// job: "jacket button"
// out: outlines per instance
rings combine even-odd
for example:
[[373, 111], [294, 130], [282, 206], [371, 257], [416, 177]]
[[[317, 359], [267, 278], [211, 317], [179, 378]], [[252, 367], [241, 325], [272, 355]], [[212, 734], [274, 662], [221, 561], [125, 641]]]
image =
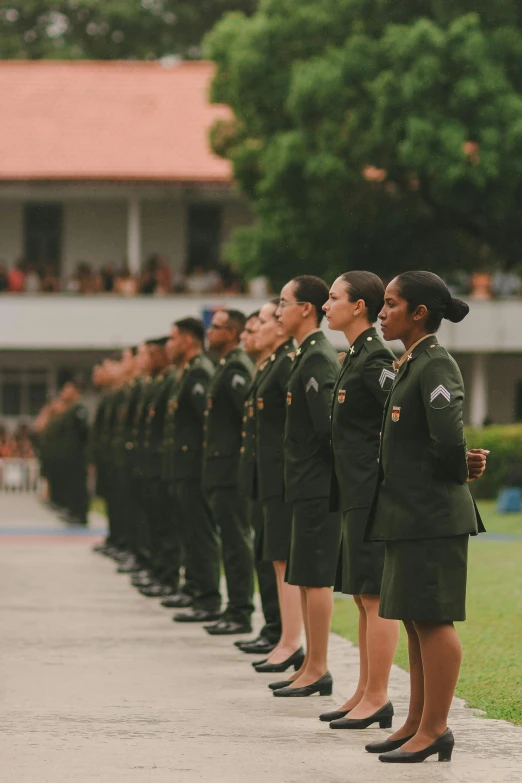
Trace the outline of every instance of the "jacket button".
[[214, 454], [215, 457], [219, 456], [219, 451], [215, 451]]
[[241, 434], [243, 438], [246, 437], [246, 433], [244, 430]]
[[188, 452], [188, 447], [187, 445], [183, 445], [182, 447], [182, 451], [186, 452], [187, 450]]
[[206, 448], [206, 441], [203, 441], [202, 446], [204, 448]]
[[240, 453], [244, 453], [245, 449], [243, 446], [240, 448]]

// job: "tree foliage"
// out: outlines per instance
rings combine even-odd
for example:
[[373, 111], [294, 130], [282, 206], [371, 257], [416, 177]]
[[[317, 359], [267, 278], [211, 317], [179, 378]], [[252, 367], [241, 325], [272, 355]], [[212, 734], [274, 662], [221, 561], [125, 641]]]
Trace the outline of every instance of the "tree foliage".
[[199, 57], [201, 37], [228, 11], [239, 10], [248, 15], [255, 10], [255, 0], [5, 0], [0, 6], [0, 58], [39, 59], [43, 58], [84, 59], [153, 59], [168, 56]]
[[329, 278], [348, 268], [369, 268], [386, 276], [401, 269], [421, 266], [442, 271], [498, 263], [507, 266], [518, 263], [522, 228], [522, 7], [514, 0], [414, 0], [321, 0], [261, 0], [259, 9], [250, 19], [239, 13], [228, 14], [207, 37], [206, 52], [218, 65], [211, 97], [232, 107], [234, 120], [217, 124], [212, 134], [215, 151], [232, 161], [237, 180], [251, 201], [257, 219], [254, 226], [238, 231], [229, 249], [230, 256], [242, 262], [249, 274], [268, 273], [276, 283], [294, 273], [317, 272]]

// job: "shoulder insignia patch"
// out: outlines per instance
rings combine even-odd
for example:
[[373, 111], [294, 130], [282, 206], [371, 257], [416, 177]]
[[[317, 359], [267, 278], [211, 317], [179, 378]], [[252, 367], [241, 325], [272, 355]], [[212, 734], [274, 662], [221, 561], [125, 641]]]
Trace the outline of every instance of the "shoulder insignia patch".
[[345, 402], [346, 396], [346, 390], [344, 389], [339, 389], [338, 392], [337, 397], [338, 403], [342, 404]]
[[395, 379], [395, 373], [387, 369], [383, 369], [379, 379], [379, 383], [382, 389], [389, 389]]
[[192, 393], [193, 395], [200, 394], [204, 395], [205, 394], [205, 390], [202, 384], [200, 383], [196, 383], [192, 389]]
[[231, 384], [233, 389], [237, 389], [239, 386], [243, 386], [247, 383], [246, 382], [245, 378], [239, 374], [235, 374], [232, 379], [232, 380]]
[[393, 406], [392, 409], [391, 415], [392, 421], [396, 423], [399, 421], [401, 412], [401, 407], [399, 406]]
[[450, 404], [451, 400], [451, 394], [447, 388], [441, 384], [430, 393], [430, 406], [435, 409], [442, 409], [446, 407]]
[[305, 389], [306, 393], [312, 393], [312, 391], [315, 397], [318, 394], [319, 390], [319, 385], [317, 380], [313, 377], [311, 377], [307, 383]]

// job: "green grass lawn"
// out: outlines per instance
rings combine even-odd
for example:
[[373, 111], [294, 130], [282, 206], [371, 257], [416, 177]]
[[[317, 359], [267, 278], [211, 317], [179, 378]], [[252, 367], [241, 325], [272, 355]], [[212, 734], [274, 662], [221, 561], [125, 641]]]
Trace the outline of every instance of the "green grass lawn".
[[[472, 538], [470, 543], [467, 612], [467, 622], [455, 624], [465, 651], [457, 693], [471, 706], [484, 710], [489, 718], [506, 719], [522, 726], [522, 514], [500, 515], [496, 513], [494, 503], [481, 501], [479, 507], [486, 529], [490, 532], [521, 535], [520, 541], [489, 541], [480, 537]], [[357, 637], [357, 614], [352, 600], [340, 598], [335, 601], [333, 631], [356, 643]], [[395, 663], [407, 670], [406, 635], [403, 628]]]

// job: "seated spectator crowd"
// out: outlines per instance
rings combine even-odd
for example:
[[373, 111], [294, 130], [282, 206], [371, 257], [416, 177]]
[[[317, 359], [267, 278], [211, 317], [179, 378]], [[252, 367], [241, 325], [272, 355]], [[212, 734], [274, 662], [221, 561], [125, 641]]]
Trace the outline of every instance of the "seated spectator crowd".
[[13, 458], [31, 459], [35, 457], [32, 434], [27, 424], [20, 423], [17, 428], [13, 433], [9, 432], [6, 426], [0, 423], [0, 459]]
[[244, 279], [229, 266], [224, 264], [208, 269], [203, 266], [196, 266], [188, 273], [177, 272], [171, 269], [164, 257], [155, 253], [147, 259], [140, 274], [134, 275], [124, 266], [119, 267], [109, 263], [96, 270], [89, 262], [78, 262], [74, 275], [61, 279], [54, 264], [40, 264], [20, 259], [12, 268], [0, 260], [0, 293], [19, 293], [34, 294], [62, 292], [76, 294], [118, 294], [124, 296], [148, 295], [191, 294], [197, 295], [213, 293], [236, 294], [245, 293], [246, 289]]

